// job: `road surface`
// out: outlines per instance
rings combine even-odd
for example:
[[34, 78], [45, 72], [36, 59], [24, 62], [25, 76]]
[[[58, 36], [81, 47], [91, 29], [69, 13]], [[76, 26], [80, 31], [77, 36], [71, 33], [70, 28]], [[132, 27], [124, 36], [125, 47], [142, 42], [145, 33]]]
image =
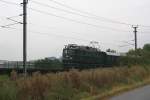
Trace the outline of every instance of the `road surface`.
[[146, 86], [139, 88], [133, 90], [122, 94], [117, 96], [112, 97], [110, 100], [150, 100], [150, 85]]

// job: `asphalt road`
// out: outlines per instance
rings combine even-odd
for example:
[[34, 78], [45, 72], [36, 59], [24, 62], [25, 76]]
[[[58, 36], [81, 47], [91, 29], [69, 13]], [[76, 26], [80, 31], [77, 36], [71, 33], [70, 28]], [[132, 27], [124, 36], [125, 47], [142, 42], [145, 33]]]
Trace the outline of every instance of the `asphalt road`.
[[110, 100], [150, 100], [150, 85], [146, 86], [132, 90], [133, 91], [126, 92], [117, 96], [112, 97]]

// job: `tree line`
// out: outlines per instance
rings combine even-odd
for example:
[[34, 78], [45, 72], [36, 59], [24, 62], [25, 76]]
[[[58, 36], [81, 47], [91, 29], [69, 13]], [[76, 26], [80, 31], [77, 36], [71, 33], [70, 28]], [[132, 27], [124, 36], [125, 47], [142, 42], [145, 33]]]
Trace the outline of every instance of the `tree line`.
[[[144, 48], [139, 48], [136, 50], [132, 50], [134, 49], [129, 50], [126, 54], [126, 56], [121, 56], [118, 62], [118, 65], [122, 66], [127, 65], [127, 66], [132, 65], [146, 65], [150, 64], [150, 44], [146, 44], [142, 47]], [[57, 69], [61, 69], [63, 66], [61, 59], [55, 58], [52, 59], [46, 58], [38, 60], [37, 59], [34, 63], [35, 67], [40, 68], [48, 68]], [[115, 54], [115, 50], [108, 49], [107, 51], [113, 51]]]
[[122, 57], [121, 56], [120, 63], [122, 65], [146, 65], [150, 64], [150, 44], [146, 44], [142, 47], [144, 48], [138, 48], [137, 50], [133, 50], [133, 49], [128, 51], [126, 56]]

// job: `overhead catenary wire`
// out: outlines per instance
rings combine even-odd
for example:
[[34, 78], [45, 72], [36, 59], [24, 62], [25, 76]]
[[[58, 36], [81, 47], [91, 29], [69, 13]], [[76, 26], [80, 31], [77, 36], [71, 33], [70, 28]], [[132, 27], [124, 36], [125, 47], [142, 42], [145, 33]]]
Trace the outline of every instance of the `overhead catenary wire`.
[[16, 5], [20, 5], [17, 3], [4, 0], [0, 0], [0, 2], [2, 2], [6, 4]]
[[[109, 22], [118, 24], [129, 25], [131, 26], [135, 24], [133, 24], [124, 22], [114, 20], [107, 18], [96, 15], [88, 12], [77, 9], [70, 6], [64, 3], [59, 2], [55, 0], [48, 0], [50, 1], [64, 7], [72, 10], [75, 11], [86, 14], [92, 16], [96, 18], [102, 19]], [[137, 24], [142, 27], [146, 27], [150, 28], [150, 25], [147, 25]]]
[[6, 20], [10, 19], [14, 19], [20, 17], [20, 15], [23, 15], [21, 14], [19, 15], [9, 16], [0, 16], [0, 19], [4, 19], [2, 20], [6, 19]]
[[[101, 18], [102, 19], [95, 17], [91, 16], [83, 14], [82, 14], [79, 12], [80, 13], [76, 12], [75, 12], [63, 9], [52, 6], [48, 4], [43, 3], [33, 0], [30, 1], [32, 2], [39, 5], [51, 8], [56, 10], [61, 11], [72, 14], [77, 15], [83, 17], [85, 17], [91, 19], [97, 20], [103, 22], [101, 21], [106, 22], [115, 23], [117, 22], [114, 21], [112, 21], [108, 20], [110, 21], [106, 20], [105, 20]], [[123, 24], [123, 23], [116, 23], [118, 24]], [[126, 25], [132, 25], [130, 24], [126, 24], [124, 23]]]
[[[72, 39], [86, 41], [90, 41], [90, 40], [78, 38], [65, 36], [61, 35], [51, 34], [53, 33], [41, 32], [32, 30], [28, 30], [29, 33], [31, 33], [43, 35], [53, 36], [57, 37], [66, 38], [64, 39], [69, 38], [71, 38]], [[0, 28], [5, 28], [9, 29], [18, 30], [20, 31], [22, 29], [11, 27], [1, 27], [0, 25]]]
[[150, 31], [139, 31], [139, 33], [149, 33], [150, 35]]
[[7, 17], [6, 18], [10, 19], [18, 17], [23, 16], [23, 14], [20, 14], [18, 15]]
[[[42, 28], [49, 29], [53, 29], [61, 32], [62, 33], [61, 29], [62, 30], [63, 29], [56, 27], [58, 28], [54, 27], [45, 25], [41, 25], [29, 22], [28, 25], [33, 25], [39, 27], [40, 25], [40, 29], [42, 26]], [[85, 33], [84, 35], [80, 35], [83, 34], [83, 33], [71, 31], [68, 32], [71, 34], [72, 34], [85, 37]]]
[[150, 32], [140, 32], [142, 33], [138, 35], [150, 35]]
[[6, 19], [11, 21], [15, 23], [13, 23], [5, 25], [1, 25], [0, 27], [3, 27], [4, 28], [12, 26], [18, 24], [23, 24], [23, 23], [12, 19], [20, 16], [22, 16], [22, 14], [18, 14], [20, 15], [10, 16], [12, 17], [6, 17]]
[[[61, 28], [55, 27], [54, 26], [48, 26], [48, 25], [41, 25], [42, 24], [32, 23], [29, 21], [28, 25], [34, 26], [35, 27], [36, 26], [36, 27], [40, 27], [41, 28], [47, 29], [50, 30], [50, 29], [56, 30], [62, 33], [62, 29]], [[83, 33], [83, 32], [75, 32], [75, 31], [69, 31], [69, 34], [75, 35], [75, 36], [85, 37], [86, 33]], [[66, 32], [64, 31], [64, 34], [66, 34]], [[92, 33], [94, 35], [94, 33]], [[96, 34], [96, 33], [95, 34]]]
[[[10, 2], [10, 1], [0, 0], [0, 2], [4, 2], [4, 3], [11, 4], [11, 5], [20, 5], [18, 3], [15, 3], [15, 2]], [[8, 18], [17, 17], [17, 16], [13, 16]], [[149, 32], [142, 32], [142, 33], [149, 33]], [[18, 16], [22, 16], [22, 14], [18, 15]], [[146, 26], [146, 27], [149, 27], [149, 26]], [[124, 32], [127, 32], [127, 31], [124, 31]], [[94, 27], [95, 27], [95, 24]], [[57, 2], [58, 3], [58, 2]], [[73, 8], [74, 9], [74, 8]], [[84, 12], [84, 11], [83, 11]], [[88, 13], [88, 12], [87, 12]], [[83, 24], [83, 23], [82, 24]], [[91, 25], [91, 24], [90, 24]], [[96, 25], [97, 26], [97, 25]], [[140, 25], [139, 26], [140, 26]], [[145, 26], [145, 25], [144, 25]], [[119, 31], [119, 30], [118, 30]], [[122, 32], [123, 32], [123, 31]]]
[[[46, 29], [55, 29], [61, 32], [62, 29], [57, 27], [54, 27], [55, 26], [41, 25], [42, 24], [32, 23], [30, 22], [28, 23], [29, 25], [36, 26], [41, 28], [42, 27]], [[79, 32], [74, 32], [74, 31], [71, 31], [71, 32], [69, 31], [71, 34], [78, 35], [78, 36], [81, 36], [81, 34], [84, 34]], [[144, 35], [146, 34], [149, 34], [145, 32], [145, 33], [143, 34], [143, 32], [138, 32]], [[134, 40], [128, 40], [128, 44], [129, 42], [133, 42]], [[124, 42], [124, 43], [127, 42], [127, 41], [117, 41], [117, 42]], [[85, 34], [83, 35], [82, 36], [85, 36]], [[150, 32], [149, 32], [150, 33]]]
[[0, 26], [0, 28], [5, 29], [17, 30], [19, 30], [19, 29], [12, 27], [4, 27]]
[[[67, 39], [65, 38], [67, 38], [75, 40], [81, 40], [79, 41], [90, 42], [94, 40], [92, 40], [81, 38], [74, 37], [68, 36], [60, 35], [52, 33], [45, 32], [41, 32], [33, 30], [28, 30], [29, 33], [37, 34], [41, 35], [45, 36], [44, 35], [52, 37], [51, 36]], [[21, 31], [21, 29], [20, 28], [8, 27], [0, 27], [1, 28], [6, 28], [14, 30]], [[118, 46], [118, 45], [111, 43], [101, 42], [99, 43], [103, 43], [100, 45], [113, 45]]]
[[[93, 40], [83, 39], [83, 38], [74, 38], [74, 37], [71, 37], [72, 39], [76, 39], [76, 40], [88, 41], [88, 42], [91, 42]], [[37, 33], [42, 35], [51, 35], [51, 33], [49, 34], [49, 33], [44, 34], [43, 32], [42, 33], [41, 32], [36, 32], [34, 31], [34, 33]], [[127, 41], [117, 41], [117, 42], [124, 42], [125, 43], [126, 42], [128, 45], [135, 45], [128, 42]], [[109, 44], [109, 45], [115, 45], [115, 44], [112, 43], [104, 43], [102, 42], [102, 44]], [[29, 23], [30, 24], [35, 26], [37, 26], [37, 24]], [[58, 37], [61, 37], [61, 35], [55, 35], [55, 34], [52, 34], [52, 35], [55, 35], [57, 37], [58, 36]], [[76, 35], [76, 32], [70, 32], [73, 33], [74, 35]], [[44, 26], [42, 25], [44, 27], [47, 27], [49, 29], [50, 27], [47, 26]], [[116, 45], [116, 46], [120, 47], [120, 45]], [[77, 33], [77, 34], [81, 34], [81, 33]], [[62, 37], [66, 37], [66, 36], [62, 36]], [[133, 40], [130, 40], [130, 41], [133, 41]], [[67, 37], [68, 39], [69, 37]], [[97, 39], [96, 41], [98, 41]], [[32, 32], [33, 33], [33, 31]], [[40, 25], [41, 26], [41, 25]], [[57, 28], [58, 29], [58, 28]], [[31, 31], [30, 31], [31, 32]], [[43, 34], [42, 33], [43, 33]]]
[[23, 24], [23, 22], [21, 22], [14, 20], [11, 18], [7, 18], [8, 20], [18, 23]]
[[[135, 24], [128, 23], [117, 21], [107, 18], [96, 15], [88, 12], [77, 9], [63, 3], [57, 2], [59, 1], [49, 0], [50, 1], [51, 1], [57, 4], [70, 9], [76, 11], [77, 11], [81, 13], [83, 13], [94, 17], [95, 15], [95, 18], [99, 18], [100, 20], [104, 19], [103, 20], [114, 23], [122, 24], [126, 25], [130, 25], [131, 26]], [[4, 0], [0, 0], [0, 2], [2, 2], [6, 4], [8, 4], [20, 6], [21, 5], [17, 3]], [[139, 26], [144, 27], [150, 28], [150, 25], [146, 25], [138, 24]]]
[[98, 25], [93, 24], [81, 21], [69, 18], [61, 16], [48, 12], [36, 9], [29, 7], [27, 8], [35, 12], [41, 13], [47, 15], [54, 16], [65, 20], [77, 23], [82, 24], [83, 24], [95, 27], [99, 28], [108, 29], [115, 31], [127, 32], [131, 32], [127, 30], [116, 29], [111, 27], [109, 27]]
[[[67, 20], [69, 20], [77, 23], [80, 23], [80, 24], [86, 24], [86, 25], [94, 26], [94, 27], [101, 27], [105, 29], [110, 29], [114, 31], [122, 31], [123, 32], [124, 31], [124, 32], [128, 32], [124, 30], [116, 29], [110, 27], [100, 26], [100, 25], [90, 24], [90, 23], [83, 22], [78, 20], [74, 20], [75, 19], [67, 18], [68, 17], [58, 16], [58, 15], [53, 14], [51, 12], [52, 16], [59, 17], [59, 18], [62, 18]], [[49, 12], [41, 11], [40, 12], [42, 12], [42, 13], [44, 12], [46, 14], [47, 13], [47, 15], [50, 15], [50, 13]], [[3, 2], [4, 1], [4, 3], [7, 3], [7, 1], [5, 2], [4, 0], [0, 0], [1, 1]], [[13, 3], [9, 3], [9, 4], [17, 5]], [[34, 10], [37, 10], [37, 9], [34, 9]], [[8, 26], [6, 25], [7, 28], [9, 25]], [[39, 12], [39, 10], [37, 12]], [[148, 25], [147, 27], [149, 27]], [[10, 26], [12, 26], [10, 25]], [[139, 26], [141, 26], [139, 25]], [[18, 4], [17, 4], [18, 5]], [[32, 10], [33, 10], [33, 9]], [[77, 13], [76, 13], [77, 14]]]
[[[87, 42], [91, 42], [92, 40], [85, 39], [81, 38], [71, 37], [70, 36], [58, 35], [50, 33], [42, 32], [34, 31], [30, 30], [29, 33], [40, 34], [41, 35], [54, 36], [56, 37], [65, 38], [65, 39], [68, 38], [76, 40], [79, 40]], [[110, 45], [116, 45], [112, 43], [100, 42], [101, 43], [104, 45], [107, 45], [105, 44]], [[118, 46], [117, 44], [116, 46]]]
[[102, 19], [109, 22], [118, 24], [129, 25], [127, 26], [132, 25], [134, 24], [132, 24], [123, 22], [117, 21], [107, 18], [96, 15], [88, 12], [77, 9], [70, 6], [64, 3], [59, 2], [54, 0], [48, 0], [55, 3], [59, 5], [70, 9], [77, 12], [83, 13], [87, 15], [92, 16], [98, 19], [101, 19], [102, 21]]
[[[52, 37], [51, 36], [67, 39], [65, 38], [67, 38], [75, 40], [78, 40], [87, 42], [91, 42], [93, 40], [91, 40], [80, 38], [73, 37], [60, 35], [54, 34], [52, 33], [42, 32], [30, 30], [28, 32], [33, 34], [37, 34], [41, 35], [45, 36], [44, 35]], [[123, 45], [121, 46], [116, 44], [110, 43], [100, 42], [102, 46], [103, 45], [112, 45], [116, 46], [120, 48], [128, 46], [132, 46], [130, 45]], [[10, 27], [6, 27], [6, 28], [15, 30], [19, 30], [20, 32], [21, 29], [14, 28]], [[5, 27], [0, 27], [3, 28]], [[97, 41], [97, 40], [96, 39], [96, 41]]]
[[138, 24], [138, 26], [149, 28], [150, 28], [150, 26], [146, 25]]
[[5, 25], [0, 26], [0, 27], [4, 28], [12, 26], [18, 24], [22, 24], [20, 22], [17, 22], [13, 23]]
[[120, 45], [119, 47], [121, 48], [129, 46], [134, 46], [132, 45], [128, 45], [130, 44], [126, 45]]
[[[82, 24], [83, 24], [83, 23], [82, 22]], [[88, 23], [88, 25], [89, 25], [89, 24]], [[92, 25], [92, 24], [91, 23], [91, 25]]]
[[127, 41], [120, 41], [122, 42], [129, 45], [134, 45], [134, 44]]
[[[32, 33], [38, 35], [36, 34], [49, 36], [51, 37], [51, 36], [63, 38], [65, 39], [68, 38], [75, 40], [78, 40], [86, 42], [91, 42], [92, 40], [83, 39], [79, 38], [71, 37], [66, 36], [68, 37], [60, 35], [52, 34], [41, 32], [33, 31], [29, 31], [29, 33]], [[121, 47], [120, 46], [112, 43], [101, 42], [97, 41], [102, 44], [99, 45], [113, 45], [117, 47]]]

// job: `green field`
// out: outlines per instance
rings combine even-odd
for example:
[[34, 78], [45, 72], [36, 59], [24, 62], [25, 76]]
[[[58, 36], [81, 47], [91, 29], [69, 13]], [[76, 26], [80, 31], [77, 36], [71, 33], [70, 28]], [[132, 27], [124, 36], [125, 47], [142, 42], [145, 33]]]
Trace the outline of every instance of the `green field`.
[[8, 80], [9, 78], [9, 76], [7, 75], [0, 75], [0, 81]]

